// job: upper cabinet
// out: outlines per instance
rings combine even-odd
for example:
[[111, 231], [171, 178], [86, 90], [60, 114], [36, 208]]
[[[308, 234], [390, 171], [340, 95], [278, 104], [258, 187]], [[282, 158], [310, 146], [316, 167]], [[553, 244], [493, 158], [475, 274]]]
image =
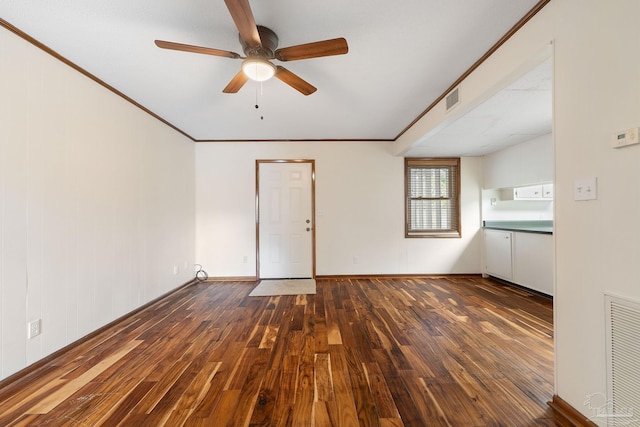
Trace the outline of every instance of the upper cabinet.
[[[520, 187], [543, 182], [550, 182], [554, 181], [553, 170], [553, 143], [551, 134], [547, 134], [529, 141], [484, 156], [484, 170], [483, 189], [492, 189], [514, 187]], [[553, 194], [545, 196], [552, 198]]]
[[512, 188], [505, 188], [500, 191], [500, 200], [539, 200], [548, 201], [553, 200], [553, 186], [552, 182], [547, 184], [542, 184]]

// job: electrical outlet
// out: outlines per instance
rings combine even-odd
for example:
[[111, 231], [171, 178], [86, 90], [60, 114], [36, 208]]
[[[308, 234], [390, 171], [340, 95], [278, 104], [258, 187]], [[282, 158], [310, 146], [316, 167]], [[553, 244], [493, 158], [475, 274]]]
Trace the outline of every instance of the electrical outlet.
[[31, 339], [41, 334], [41, 319], [37, 319], [28, 323], [28, 339]]
[[176, 275], [177, 275], [179, 270], [177, 265], [174, 265], [173, 270], [173, 274]]

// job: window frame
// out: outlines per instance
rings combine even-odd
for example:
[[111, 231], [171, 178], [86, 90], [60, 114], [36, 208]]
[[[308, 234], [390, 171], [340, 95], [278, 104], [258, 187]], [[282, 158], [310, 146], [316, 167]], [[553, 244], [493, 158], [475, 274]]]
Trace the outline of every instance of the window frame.
[[[460, 158], [405, 158], [405, 170], [404, 174], [405, 188], [405, 238], [462, 238], [461, 212], [461, 183]], [[410, 230], [411, 220], [411, 200], [426, 200], [423, 198], [410, 198], [410, 169], [417, 167], [434, 168], [443, 166], [455, 168], [455, 187], [451, 193], [455, 198], [455, 202], [453, 208], [454, 212], [450, 215], [451, 221], [455, 220], [457, 226], [447, 229], [432, 229]], [[439, 198], [445, 200], [452, 199], [453, 197]]]

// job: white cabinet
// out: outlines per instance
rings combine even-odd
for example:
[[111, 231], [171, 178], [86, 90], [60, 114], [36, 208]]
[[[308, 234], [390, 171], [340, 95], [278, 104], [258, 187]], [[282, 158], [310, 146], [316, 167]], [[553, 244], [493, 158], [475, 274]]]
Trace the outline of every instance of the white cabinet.
[[484, 229], [484, 247], [485, 273], [549, 295], [553, 295], [553, 238], [550, 234]]
[[513, 188], [502, 189], [500, 193], [500, 200], [540, 200], [549, 201], [553, 200], [553, 183], [549, 183]]
[[514, 189], [514, 195], [515, 199], [519, 200], [528, 199], [538, 199], [542, 198], [543, 191], [542, 189], [542, 185], [536, 185], [532, 186], [521, 187]]
[[486, 273], [506, 280], [512, 280], [513, 276], [512, 249], [512, 237], [513, 233], [509, 231], [495, 230], [485, 229], [484, 234], [485, 252], [484, 250], [485, 258]]
[[549, 295], [553, 295], [553, 250], [552, 235], [546, 234], [516, 232], [514, 239], [514, 254], [513, 259], [514, 269], [513, 282]]

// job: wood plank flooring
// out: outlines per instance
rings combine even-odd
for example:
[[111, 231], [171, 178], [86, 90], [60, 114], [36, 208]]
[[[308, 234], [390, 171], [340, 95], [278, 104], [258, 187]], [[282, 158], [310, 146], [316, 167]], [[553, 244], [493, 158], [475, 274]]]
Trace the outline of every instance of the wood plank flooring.
[[338, 426], [503, 426], [558, 425], [547, 405], [553, 394], [553, 345], [552, 304], [548, 298], [478, 277], [446, 277], [417, 279], [318, 280], [316, 295], [268, 297], [248, 297], [253, 283], [209, 282], [188, 286], [78, 346], [33, 373], [0, 389], [0, 426], [8, 426]]

